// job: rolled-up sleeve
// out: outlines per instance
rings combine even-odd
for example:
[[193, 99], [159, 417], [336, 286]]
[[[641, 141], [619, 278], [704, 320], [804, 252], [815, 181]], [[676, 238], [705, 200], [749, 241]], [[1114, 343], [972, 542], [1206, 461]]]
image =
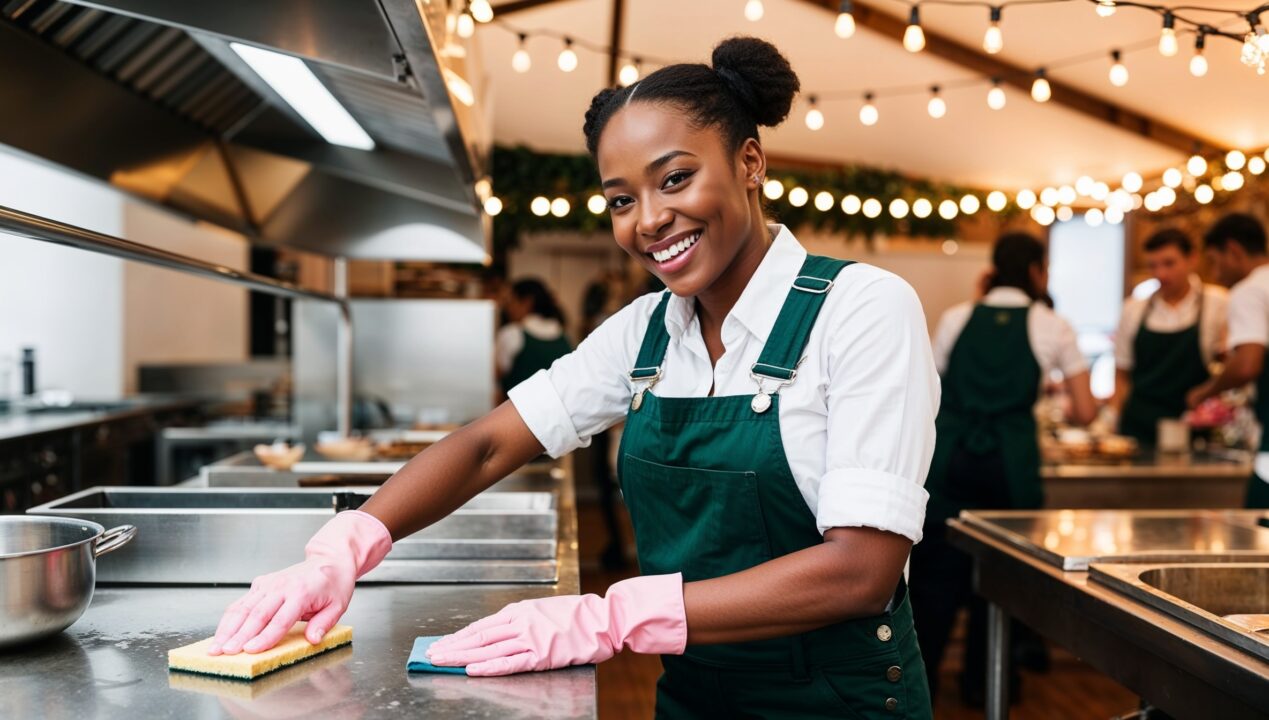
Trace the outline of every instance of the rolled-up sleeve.
[[940, 387], [920, 302], [912, 288], [897, 276], [885, 275], [867, 284], [848, 304], [849, 310], [837, 314], [829, 343], [828, 371], [826, 469], [818, 487], [817, 522], [821, 534], [834, 527], [871, 527], [895, 533], [919, 543], [928, 494], [923, 487], [934, 449], [935, 436], [934, 423], [940, 399]]
[[609, 428], [625, 417], [632, 391], [629, 375], [651, 313], [660, 296], [650, 295], [638, 299], [605, 321], [572, 352], [556, 360], [549, 369], [540, 371], [510, 390], [508, 397], [530, 430], [552, 457], [558, 458], [580, 447], [588, 446], [593, 435]]

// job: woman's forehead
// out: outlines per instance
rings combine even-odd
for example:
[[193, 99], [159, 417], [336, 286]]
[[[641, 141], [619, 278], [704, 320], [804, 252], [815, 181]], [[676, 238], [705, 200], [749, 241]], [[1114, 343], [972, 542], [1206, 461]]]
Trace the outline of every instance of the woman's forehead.
[[715, 128], [697, 128], [679, 108], [661, 103], [642, 103], [636, 102], [620, 109], [612, 116], [603, 131], [597, 148], [596, 159], [602, 178], [642, 176], [644, 168], [652, 161], [674, 151], [686, 151], [703, 158], [723, 152], [721, 140]]

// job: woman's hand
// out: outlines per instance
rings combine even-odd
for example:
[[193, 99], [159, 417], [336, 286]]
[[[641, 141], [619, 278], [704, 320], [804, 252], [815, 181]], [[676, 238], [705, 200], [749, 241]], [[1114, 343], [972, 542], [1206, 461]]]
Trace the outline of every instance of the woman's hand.
[[375, 567], [391, 549], [392, 538], [385, 526], [375, 516], [359, 511], [346, 511], [336, 515], [305, 545], [306, 560], [283, 570], [256, 578], [247, 594], [229, 606], [222, 618], [207, 654], [212, 655], [261, 652], [275, 646], [298, 620], [310, 620], [305, 636], [311, 644], [317, 644], [347, 609], [357, 579]]
[[495, 676], [601, 662], [627, 647], [639, 653], [680, 654], [685, 650], [687, 635], [681, 574], [637, 577], [614, 584], [603, 599], [596, 595], [550, 597], [513, 603], [504, 609], [432, 644], [427, 653], [430, 662], [439, 666], [465, 666], [469, 676]]

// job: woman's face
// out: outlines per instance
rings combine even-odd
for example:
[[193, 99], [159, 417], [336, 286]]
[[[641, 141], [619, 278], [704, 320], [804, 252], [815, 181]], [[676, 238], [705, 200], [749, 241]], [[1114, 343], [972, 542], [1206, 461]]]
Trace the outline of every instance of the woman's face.
[[597, 149], [598, 166], [617, 244], [663, 282], [676, 295], [690, 298], [710, 288], [734, 261], [754, 233], [755, 217], [760, 224], [762, 215], [755, 211], [759, 181], [765, 170], [765, 161], [755, 141], [749, 141], [736, 154], [729, 151], [715, 128], [695, 129], [673, 105], [637, 102], [618, 111], [607, 123]]

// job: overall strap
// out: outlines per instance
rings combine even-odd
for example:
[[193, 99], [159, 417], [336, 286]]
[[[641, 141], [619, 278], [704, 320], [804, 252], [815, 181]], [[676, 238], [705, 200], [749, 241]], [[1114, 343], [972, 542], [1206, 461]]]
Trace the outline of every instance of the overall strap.
[[854, 262], [820, 256], [808, 255], [786, 298], [767, 341], [752, 372], [756, 376], [773, 379], [785, 384], [792, 382], [818, 315], [839, 272]]
[[647, 381], [653, 383], [660, 378], [661, 371], [670, 338], [665, 325], [665, 313], [671, 293], [666, 290], [650, 318], [634, 368], [630, 371], [629, 376], [632, 382]]

